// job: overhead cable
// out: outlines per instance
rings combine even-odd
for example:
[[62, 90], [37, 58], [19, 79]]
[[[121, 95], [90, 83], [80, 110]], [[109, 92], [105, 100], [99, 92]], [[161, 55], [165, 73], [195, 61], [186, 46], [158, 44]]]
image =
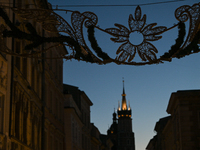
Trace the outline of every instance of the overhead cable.
[[104, 4], [100, 5], [102, 4], [88, 5], [87, 4], [85, 5], [80, 4], [82, 5], [52, 5], [52, 6], [57, 8], [60, 7], [124, 7], [135, 6], [150, 5], [163, 4], [175, 2], [186, 1], [184, 0], [175, 0], [171, 1], [157, 2], [148, 3], [136, 4]]

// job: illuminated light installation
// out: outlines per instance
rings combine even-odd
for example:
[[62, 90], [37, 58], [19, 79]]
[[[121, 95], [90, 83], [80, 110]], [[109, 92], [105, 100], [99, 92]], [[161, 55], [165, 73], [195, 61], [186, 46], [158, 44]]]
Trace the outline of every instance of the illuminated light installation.
[[[39, 57], [38, 55], [51, 49], [56, 46], [63, 46], [63, 44], [69, 48], [69, 54], [57, 57], [54, 59], [63, 58], [67, 60], [74, 59], [100, 64], [105, 64], [113, 62], [117, 64], [136, 65], [156, 64], [161, 63], [164, 61], [171, 61], [172, 58], [180, 58], [200, 51], [199, 45], [200, 27], [200, 3], [197, 3], [192, 6], [185, 5], [180, 7], [175, 10], [175, 17], [180, 22], [169, 28], [162, 26], [157, 26], [156, 28], [157, 23], [146, 24], [146, 15], [142, 16], [142, 12], [139, 6], [135, 9], [134, 17], [130, 14], [128, 20], [129, 28], [117, 23], [115, 24], [116, 28], [111, 28], [103, 29], [98, 26], [98, 17], [92, 12], [85, 12], [81, 13], [77, 11], [63, 10], [70, 13], [71, 13], [71, 25], [66, 20], [53, 11], [59, 10], [57, 9], [24, 9], [8, 7], [0, 4], [0, 16], [4, 19], [8, 26], [2, 25], [0, 27], [0, 38], [11, 37], [28, 40], [32, 43], [26, 45], [22, 53], [16, 53], [14, 52], [4, 45], [4, 49], [1, 49], [1, 52], [12, 55], [26, 57]], [[162, 38], [161, 34], [177, 26], [179, 27], [179, 35], [175, 45], [172, 46], [170, 50], [157, 58], [156, 54], [158, 51], [152, 42]], [[122, 43], [116, 52], [116, 57], [112, 58], [98, 46], [97, 42], [94, 36], [94, 28], [99, 30], [112, 36], [111, 40], [118, 43]], [[65, 33], [65, 35], [60, 35], [56, 37], [41, 37], [34, 29], [30, 23], [26, 22], [31, 20], [40, 23], [45, 31], [52, 33]], [[18, 27], [14, 24], [9, 24], [3, 9], [10, 9], [20, 17], [20, 27]], [[93, 50], [90, 49], [83, 34], [83, 27], [86, 27], [88, 31], [88, 39], [90, 42]], [[188, 34], [184, 41], [185, 30], [184, 22], [189, 21], [190, 22]], [[135, 34], [139, 34], [141, 38], [140, 42], [136, 43], [131, 37]], [[45, 43], [53, 43], [48, 47], [46, 47], [42, 50], [36, 48]], [[133, 61], [136, 54], [139, 55], [142, 61], [138, 62]], [[21, 28], [25, 28], [28, 30], [21, 31]], [[126, 109], [124, 105], [123, 109]]]

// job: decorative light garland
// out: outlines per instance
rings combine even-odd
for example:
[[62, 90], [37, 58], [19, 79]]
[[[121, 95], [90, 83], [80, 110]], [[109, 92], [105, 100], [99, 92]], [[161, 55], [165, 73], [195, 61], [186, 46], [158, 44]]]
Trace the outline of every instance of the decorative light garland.
[[[2, 32], [4, 38], [9, 37], [13, 37], [19, 39], [24, 39], [32, 42], [24, 47], [25, 53], [16, 55], [18, 56], [28, 57], [35, 54], [27, 54], [26, 50], [31, 50], [39, 46], [44, 43], [55, 43], [59, 44], [67, 43], [66, 45], [72, 48], [75, 53], [71, 54], [67, 56], [61, 56], [61, 58], [68, 59], [72, 58], [92, 63], [102, 64], [106, 64], [112, 62], [118, 64], [137, 65], [156, 64], [161, 63], [164, 61], [170, 61], [174, 58], [180, 58], [200, 51], [199, 44], [200, 40], [200, 29], [194, 26], [199, 26], [200, 14], [199, 16], [200, 8], [200, 3], [192, 5], [192, 7], [188, 6], [183, 6], [179, 7], [176, 11], [176, 17], [179, 21], [178, 26], [178, 37], [175, 42], [175, 43], [168, 52], [166, 52], [157, 59], [154, 53], [158, 50], [147, 40], [153, 41], [158, 40], [162, 37], [158, 35], [171, 29], [175, 27], [176, 25], [170, 28], [162, 27], [154, 27], [157, 23], [150, 24], [146, 26], [139, 24], [139, 22], [145, 24], [146, 20], [146, 14], [141, 18], [141, 9], [138, 5], [135, 12], [135, 19], [131, 14], [129, 17], [129, 22], [130, 30], [123, 25], [115, 24], [119, 28], [114, 28], [102, 29], [97, 26], [97, 16], [91, 12], [87, 12], [81, 13], [77, 11], [72, 11], [72, 27], [60, 16], [51, 10], [46, 10], [42, 9], [36, 10], [43, 12], [40, 14], [45, 14], [46, 20], [39, 17], [40, 13], [34, 14], [35, 10], [28, 9], [24, 9], [10, 8], [26, 22], [25, 26], [28, 32], [22, 31], [16, 24], [12, 23], [7, 15], [3, 9], [7, 6], [0, 6], [0, 17], [2, 17], [7, 25], [11, 30], [5, 29]], [[116, 42], [126, 42], [121, 45], [116, 53], [120, 55], [114, 59], [112, 58], [100, 48], [95, 37], [94, 27], [115, 37], [110, 39]], [[53, 37], [43, 37], [38, 34], [36, 30], [31, 23], [27, 22], [31, 17], [35, 21], [41, 23], [44, 30], [51, 32], [65, 32], [70, 36], [61, 35]], [[138, 45], [132, 44], [129, 40], [129, 35], [134, 31], [139, 31], [145, 37], [142, 43]], [[190, 19], [190, 29], [185, 42], [184, 38], [186, 34], [184, 22], [188, 20], [181, 16], [185, 11]], [[94, 53], [90, 50], [85, 41], [82, 30], [84, 21], [87, 29], [88, 35], [88, 39], [94, 52]], [[132, 61], [136, 53], [137, 51], [144, 62], [136, 62]], [[8, 54], [15, 55], [15, 53], [10, 51]], [[42, 51], [36, 53], [41, 53], [45, 51], [43, 51]], [[60, 22], [57, 25], [56, 22]], [[148, 61], [145, 61], [147, 57]], [[194, 16], [199, 18], [192, 17]], [[29, 15], [33, 14], [32, 16]]]

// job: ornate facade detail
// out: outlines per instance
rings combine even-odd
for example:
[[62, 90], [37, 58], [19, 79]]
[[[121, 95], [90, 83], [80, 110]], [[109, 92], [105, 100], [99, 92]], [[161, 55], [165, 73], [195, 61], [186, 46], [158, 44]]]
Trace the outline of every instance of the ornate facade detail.
[[12, 111], [13, 109], [12, 116], [12, 135], [21, 141], [25, 144], [36, 149], [41, 149], [40, 146], [41, 142], [40, 144], [41, 138], [40, 140], [41, 134], [41, 112], [37, 106], [36, 106], [35, 102], [31, 101], [30, 102], [30, 97], [28, 95], [18, 83], [19, 82], [15, 82], [14, 87], [15, 94], [14, 92], [13, 106]]
[[[47, 32], [48, 30], [43, 31], [42, 27], [47, 28], [45, 24], [42, 21], [42, 16], [49, 18], [42, 13], [43, 7], [45, 13], [47, 9], [47, 1], [36, 0], [34, 4], [31, 8], [39, 8], [32, 11], [29, 15], [38, 16], [38, 21], [34, 21], [31, 17], [28, 21], [14, 12], [24, 10], [19, 8], [29, 8], [31, 7], [26, 7], [31, 3], [25, 0], [12, 2], [13, 5], [7, 5], [4, 1], [0, 1], [0, 74], [0, 99], [1, 103], [0, 114], [0, 137], [4, 136], [4, 141], [0, 142], [0, 149], [6, 150], [27, 149], [35, 150], [54, 149], [63, 149], [64, 145], [64, 119], [62, 106], [64, 102], [64, 96], [62, 93], [62, 74], [63, 60], [57, 60], [53, 59], [45, 60], [41, 59], [41, 52], [46, 52], [44, 56], [56, 56], [63, 55], [68, 52], [61, 42], [55, 43], [44, 43], [44, 45], [38, 45], [30, 50], [25, 50], [23, 46], [35, 44], [32, 40], [23, 38], [24, 35], [30, 38], [34, 37], [37, 41], [41, 41], [40, 36], [45, 35], [47, 39], [52, 36], [57, 38], [58, 32]], [[14, 28], [14, 31], [18, 37], [8, 38], [3, 32], [11, 33]], [[52, 110], [50, 113], [43, 101], [50, 102], [51, 99]], [[45, 125], [43, 120], [48, 120], [51, 127]], [[56, 18], [52, 14], [49, 19], [54, 22]], [[52, 97], [48, 96], [50, 89], [53, 92]], [[46, 67], [48, 61], [51, 69], [47, 70]], [[7, 6], [12, 6], [15, 5], [16, 9], [11, 8]], [[49, 78], [52, 74], [58, 77]], [[50, 140], [50, 134], [53, 134], [53, 138]], [[60, 45], [59, 50], [55, 45]], [[43, 74], [46, 78], [41, 78]], [[57, 83], [57, 79], [59, 79], [60, 83]], [[44, 46], [46, 50], [42, 51]], [[51, 13], [47, 13], [48, 17]], [[35, 37], [31, 35], [35, 33]], [[8, 86], [6, 82], [6, 80], [8, 80]], [[55, 85], [59, 84], [59, 88]], [[52, 127], [53, 132], [50, 131]], [[42, 65], [43, 61], [45, 66]], [[3, 86], [6, 85], [7, 89]], [[6, 6], [2, 6], [4, 3]], [[43, 3], [39, 6], [41, 2]], [[28, 59], [27, 57], [32, 57]], [[15, 57], [8, 56], [10, 55]]]
[[5, 135], [1, 135], [0, 133], [0, 149], [3, 149], [5, 146], [5, 141], [4, 143], [5, 137]]
[[5, 61], [1, 60], [1, 59], [0, 57], [1, 62], [0, 60], [1, 65], [0, 70], [0, 87], [5, 89], [6, 91], [7, 87], [7, 63]]

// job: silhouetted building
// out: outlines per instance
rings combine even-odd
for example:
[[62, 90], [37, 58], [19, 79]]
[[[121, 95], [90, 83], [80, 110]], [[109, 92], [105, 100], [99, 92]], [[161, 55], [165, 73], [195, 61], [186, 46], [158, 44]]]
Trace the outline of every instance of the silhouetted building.
[[[132, 130], [132, 123], [130, 103], [127, 107], [126, 96], [124, 86], [124, 84], [123, 85], [123, 90], [121, 107], [120, 108], [120, 103], [117, 111], [117, 115], [114, 111], [113, 116], [113, 122], [107, 132], [108, 136], [112, 141], [114, 145], [113, 144], [112, 150], [135, 150], [135, 144], [134, 133]], [[122, 82], [124, 83], [124, 81]]]
[[112, 150], [113, 144], [112, 140], [109, 138], [109, 136], [102, 134], [100, 134], [100, 138], [101, 142], [100, 150]]
[[172, 116], [168, 116], [163, 118], [162, 118], [157, 122], [155, 126], [154, 131], [156, 131], [157, 135], [154, 136], [150, 141], [146, 148], [146, 149], [151, 150], [164, 150], [162, 149], [166, 150], [165, 149], [163, 146], [165, 145], [164, 140], [165, 140], [163, 135], [163, 131], [166, 125], [171, 117]]
[[91, 123], [91, 150], [101, 150], [100, 147], [102, 143], [100, 139], [100, 133], [98, 129], [94, 124], [95, 123]]
[[91, 150], [91, 130], [92, 128], [90, 120], [90, 108], [93, 104], [84, 91], [79, 90], [78, 87], [73, 86], [65, 84], [63, 86], [63, 90], [65, 97], [65, 109], [64, 107], [65, 113], [65, 135], [66, 150]]
[[186, 90], [182, 91], [178, 91], [174, 93], [172, 93], [169, 102], [167, 109], [167, 112], [171, 115], [169, 116], [161, 119], [156, 123], [155, 130], [158, 133], [154, 137], [148, 144], [146, 148], [148, 150], [170, 150], [174, 149], [179, 150], [196, 150], [200, 149], [200, 115], [200, 90]]

